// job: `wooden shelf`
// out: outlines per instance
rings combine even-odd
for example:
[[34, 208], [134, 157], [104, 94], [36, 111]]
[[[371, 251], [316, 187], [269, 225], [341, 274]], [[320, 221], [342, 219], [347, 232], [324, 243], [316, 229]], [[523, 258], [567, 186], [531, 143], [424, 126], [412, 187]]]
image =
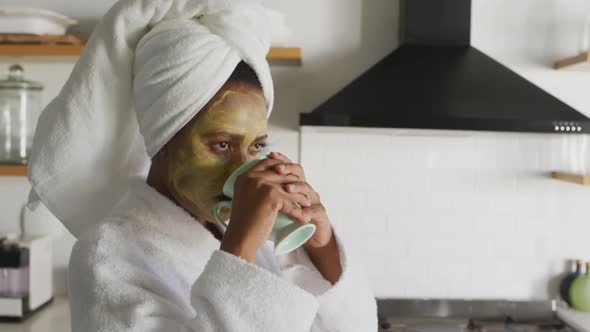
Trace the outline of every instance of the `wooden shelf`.
[[271, 48], [267, 56], [268, 61], [273, 64], [280, 64], [301, 65], [302, 63], [302, 48], [287, 48], [283, 47], [281, 48]]
[[586, 52], [584, 52], [576, 56], [560, 60], [555, 63], [554, 66], [555, 69], [561, 69], [576, 65], [583, 64], [587, 65], [589, 69], [590, 67], [590, 51]]
[[79, 56], [82, 52], [85, 46], [81, 45], [43, 45], [27, 44], [23, 45], [19, 44], [0, 44], [0, 55], [5, 56]]
[[18, 165], [0, 164], [0, 176], [27, 176], [27, 166], [23, 165]]
[[[84, 49], [84, 45], [43, 44], [0, 44], [0, 56], [79, 56]], [[301, 48], [290, 48], [283, 47], [279, 48], [271, 48], [267, 58], [271, 64], [278, 64], [301, 65], [302, 61], [302, 52]]]
[[552, 172], [551, 174], [552, 178], [563, 181], [575, 183], [583, 185], [590, 186], [590, 175], [580, 175], [563, 172]]

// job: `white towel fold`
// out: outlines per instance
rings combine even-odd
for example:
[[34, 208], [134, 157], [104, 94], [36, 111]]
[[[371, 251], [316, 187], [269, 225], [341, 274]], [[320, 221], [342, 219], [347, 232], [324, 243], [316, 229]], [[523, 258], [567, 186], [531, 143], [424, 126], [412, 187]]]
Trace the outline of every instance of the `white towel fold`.
[[123, 0], [116, 3], [97, 26], [86, 48], [61, 92], [46, 108], [39, 119], [29, 166], [29, 179], [33, 186], [29, 198], [30, 207], [34, 207], [40, 199], [66, 226], [75, 236], [79, 236], [88, 226], [104, 218], [121, 196], [132, 176], [145, 176], [152, 156], [204, 106], [227, 80], [239, 62], [243, 60], [254, 69], [261, 83], [270, 113], [273, 102], [273, 87], [266, 56], [270, 46], [269, 20], [263, 7], [255, 0]]

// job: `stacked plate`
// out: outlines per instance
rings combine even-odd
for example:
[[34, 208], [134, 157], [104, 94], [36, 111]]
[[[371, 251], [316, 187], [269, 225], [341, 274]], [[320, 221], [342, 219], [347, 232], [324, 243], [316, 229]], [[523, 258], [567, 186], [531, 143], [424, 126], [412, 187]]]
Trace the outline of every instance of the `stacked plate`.
[[33, 8], [9, 7], [0, 7], [0, 34], [23, 34], [46, 35], [65, 35], [68, 28], [73, 25], [76, 25], [78, 22], [63, 15], [48, 10]]
[[[79, 23], [77, 21], [56, 12], [43, 9], [19, 7], [0, 7], [0, 34], [20, 34], [43, 35], [65, 35], [68, 28]], [[278, 11], [267, 9], [267, 13], [272, 27], [272, 46], [283, 46], [288, 44], [291, 31], [286, 24], [284, 16]]]

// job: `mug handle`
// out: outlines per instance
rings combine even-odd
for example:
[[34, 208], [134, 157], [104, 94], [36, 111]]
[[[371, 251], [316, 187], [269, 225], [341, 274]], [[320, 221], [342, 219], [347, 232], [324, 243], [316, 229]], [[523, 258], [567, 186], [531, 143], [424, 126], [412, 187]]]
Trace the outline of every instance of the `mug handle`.
[[230, 201], [223, 201], [218, 203], [217, 204], [214, 209], [214, 216], [219, 223], [223, 226], [224, 230], [228, 228], [228, 225], [219, 214], [221, 209], [224, 207], [232, 208], [232, 202]]

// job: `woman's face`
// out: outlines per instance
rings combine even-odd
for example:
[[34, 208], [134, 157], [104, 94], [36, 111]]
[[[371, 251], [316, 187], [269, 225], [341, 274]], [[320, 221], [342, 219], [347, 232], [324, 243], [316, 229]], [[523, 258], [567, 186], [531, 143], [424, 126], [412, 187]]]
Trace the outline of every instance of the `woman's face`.
[[260, 156], [262, 148], [266, 146], [267, 134], [267, 110], [266, 101], [260, 88], [246, 83], [236, 82], [227, 82], [216, 95], [195, 118], [176, 135], [168, 151], [168, 185], [171, 193], [180, 205], [198, 218], [201, 222], [214, 220], [213, 211], [216, 204], [222, 200], [222, 188], [225, 181], [233, 171], [246, 162]]

